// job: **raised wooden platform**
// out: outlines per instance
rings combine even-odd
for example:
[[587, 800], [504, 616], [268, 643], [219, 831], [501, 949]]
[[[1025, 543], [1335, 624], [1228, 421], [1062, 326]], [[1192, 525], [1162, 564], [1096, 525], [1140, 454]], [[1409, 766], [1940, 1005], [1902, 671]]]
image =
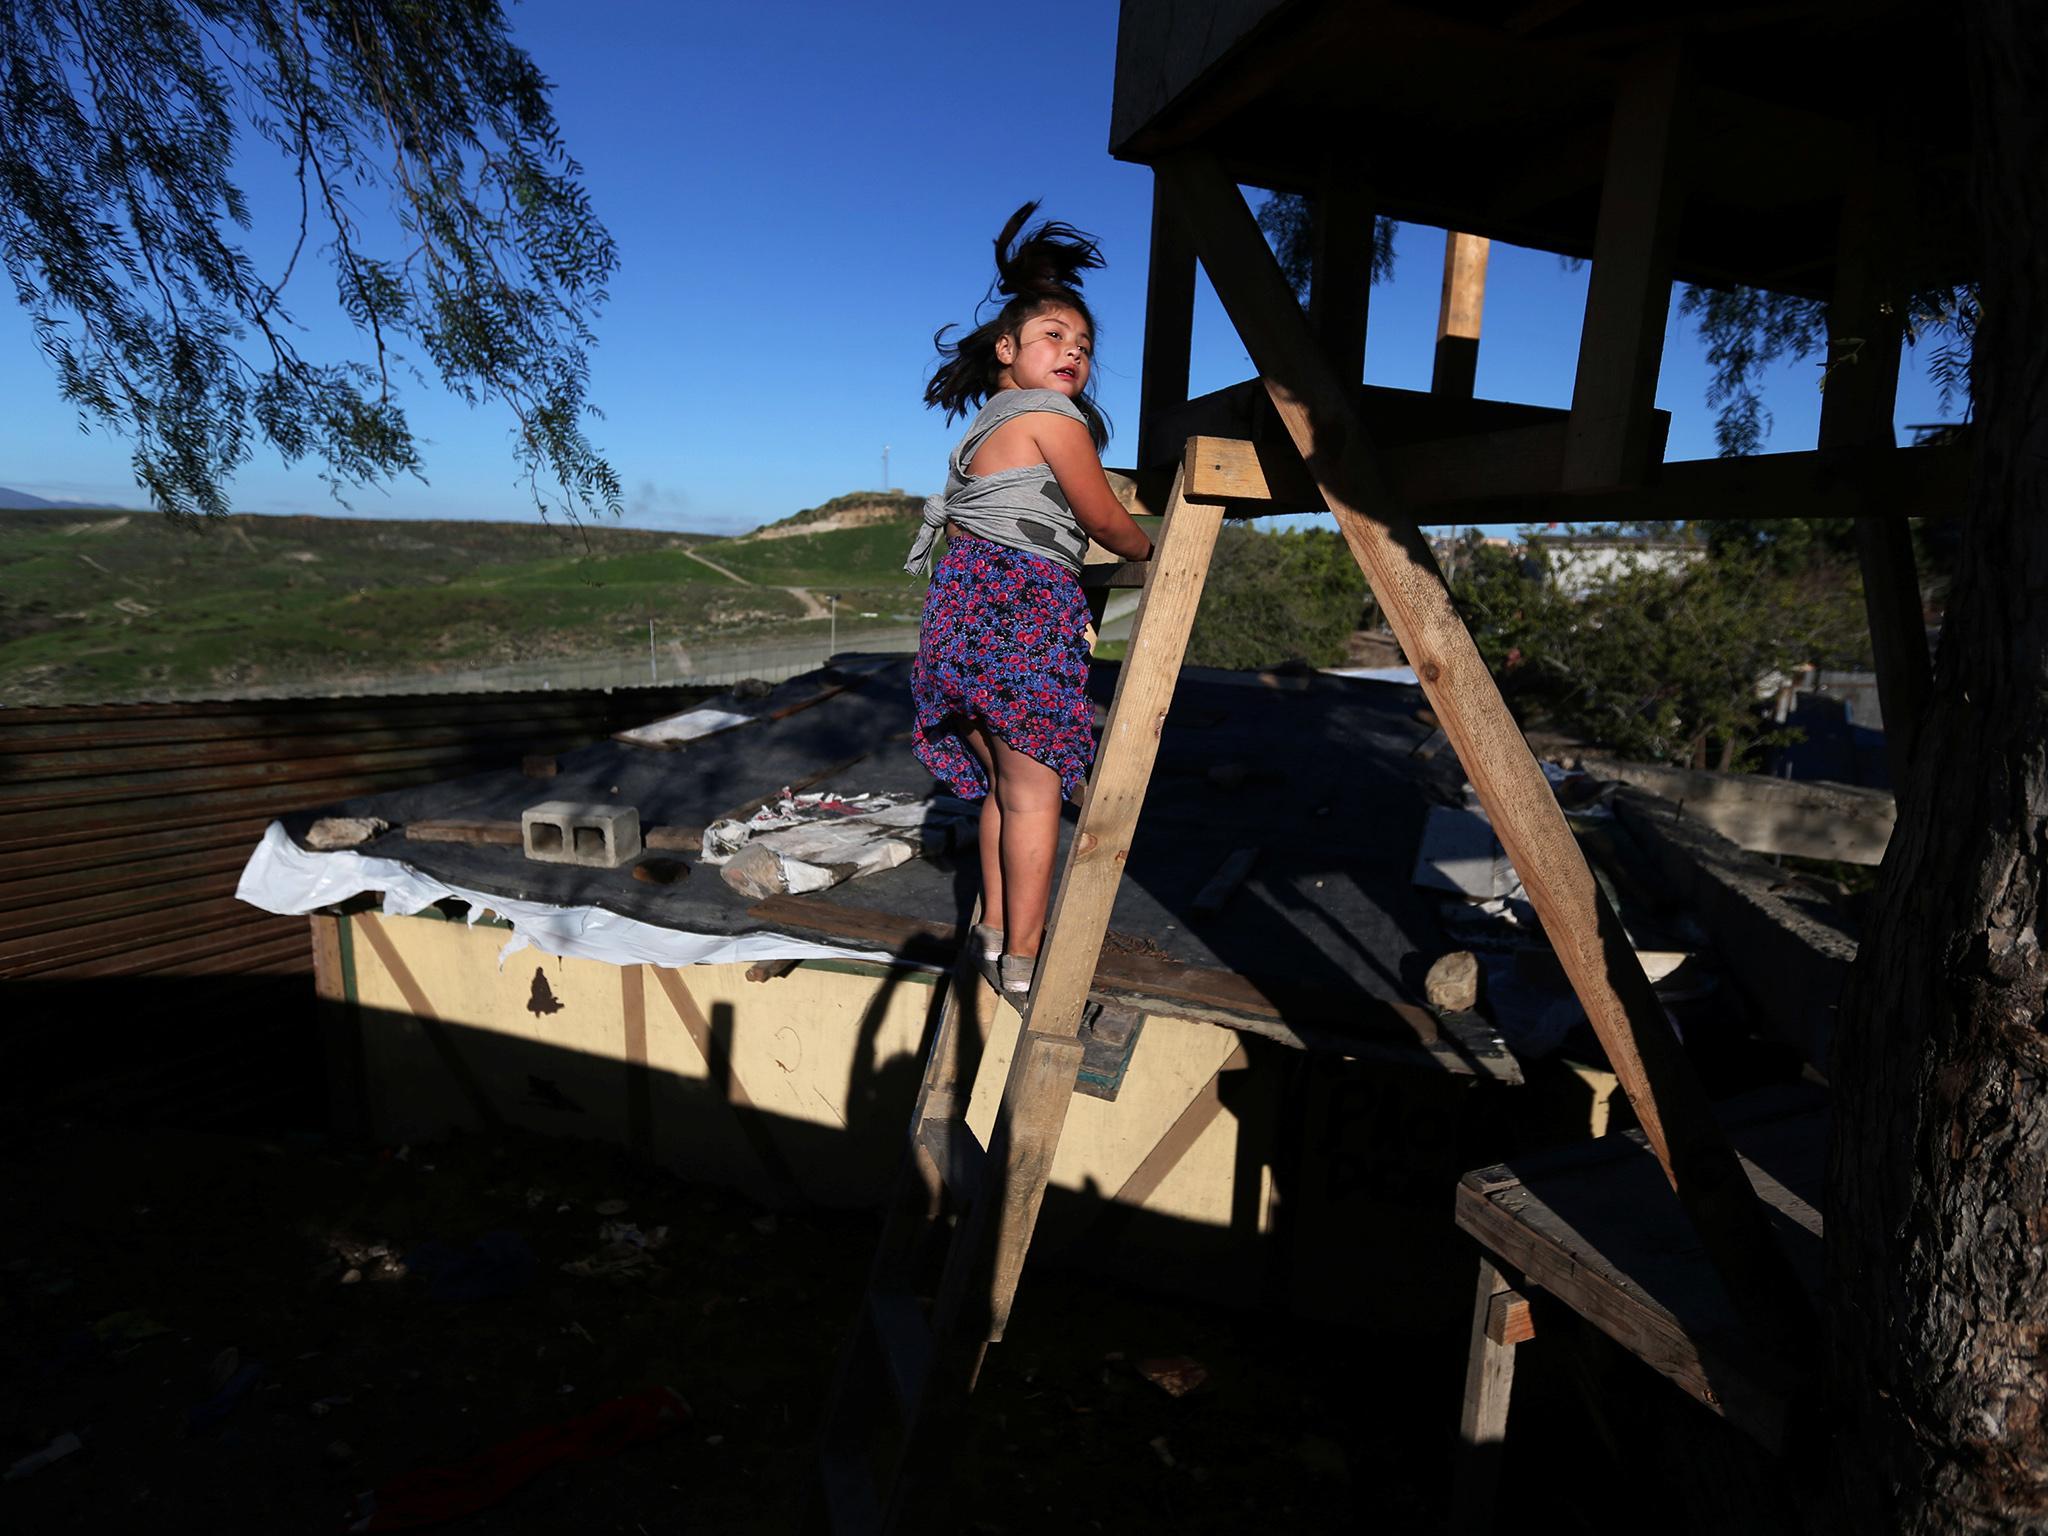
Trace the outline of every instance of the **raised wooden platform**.
[[[1568, 1307], [1686, 1392], [1775, 1452], [1784, 1449], [1795, 1405], [1807, 1385], [1780, 1357], [1759, 1347], [1737, 1315], [1698, 1238], [1674, 1201], [1654, 1158], [1639, 1136], [1631, 1134], [1468, 1172], [1456, 1192], [1455, 1221], [1485, 1249], [1484, 1271], [1497, 1271], [1534, 1306], [1536, 1329], [1546, 1304]], [[1822, 1191], [1825, 1177], [1827, 1126], [1825, 1095], [1801, 1083], [1752, 1095], [1723, 1116], [1745, 1170], [1768, 1209], [1770, 1226], [1811, 1296], [1822, 1284]], [[1504, 1425], [1513, 1343], [1488, 1336], [1484, 1306], [1475, 1330], [1466, 1411], [1467, 1452], [1485, 1451]]]

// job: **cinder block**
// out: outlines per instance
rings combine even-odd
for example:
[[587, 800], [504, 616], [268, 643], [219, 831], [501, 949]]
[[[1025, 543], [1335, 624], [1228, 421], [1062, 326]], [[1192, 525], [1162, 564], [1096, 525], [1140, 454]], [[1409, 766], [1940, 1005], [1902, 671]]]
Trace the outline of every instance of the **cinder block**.
[[637, 807], [552, 801], [527, 808], [522, 814], [523, 851], [528, 859], [605, 868], [615, 868], [639, 856], [643, 846]]

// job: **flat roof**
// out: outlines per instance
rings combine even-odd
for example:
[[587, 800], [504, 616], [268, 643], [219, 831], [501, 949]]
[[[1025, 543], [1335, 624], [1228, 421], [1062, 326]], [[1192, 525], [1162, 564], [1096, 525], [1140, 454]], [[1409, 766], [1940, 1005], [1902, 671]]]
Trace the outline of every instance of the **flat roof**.
[[[1117, 902], [1099, 983], [1152, 1010], [1217, 1018], [1304, 1044], [1369, 1045], [1439, 1057], [1450, 1069], [1514, 1075], [1457, 1061], [1488, 1042], [1438, 1034], [1421, 1002], [1423, 972], [1434, 957], [1457, 946], [1438, 926], [1437, 896], [1410, 883], [1428, 807], [1451, 797], [1432, 790], [1430, 765], [1413, 754], [1431, 730], [1414, 718], [1422, 698], [1417, 688], [1324, 675], [1205, 674], [1191, 668], [1181, 679]], [[528, 861], [517, 846], [409, 840], [406, 824], [445, 819], [517, 820], [526, 807], [554, 798], [635, 805], [644, 825], [701, 826], [800, 779], [819, 791], [931, 794], [937, 786], [910, 750], [909, 658], [837, 658], [849, 671], [806, 673], [745, 706], [765, 718], [668, 750], [604, 742], [559, 756], [554, 778], [526, 778], [518, 767], [356, 799], [283, 818], [284, 831], [301, 846], [314, 819], [329, 815], [379, 816], [393, 827], [354, 852], [396, 860], [467, 891], [608, 911], [683, 932], [723, 935], [775, 932], [849, 938], [926, 965], [951, 958], [939, 938], [967, 921], [979, 880], [974, 847], [923, 858], [814, 896], [753, 902], [693, 858], [689, 876], [668, 887], [634, 879], [631, 872]], [[1253, 870], [1214, 916], [1196, 916], [1193, 901], [1232, 852], [1257, 849]], [[1097, 663], [1090, 691], [1105, 708], [1116, 683], [1116, 665]], [[1073, 835], [1075, 811], [1069, 806], [1061, 846]]]
[[1928, 3], [1643, 6], [1628, 0], [1480, 0], [1403, 4], [1372, 0], [1122, 0], [1110, 148], [1118, 158], [1147, 163], [1190, 145], [1216, 152], [1240, 182], [1307, 193], [1326, 175], [1356, 176], [1386, 216], [1590, 258], [1614, 100], [1633, 62], [1667, 49], [1682, 58], [1685, 198], [1671, 249], [1674, 275], [1687, 281], [1823, 296], [1832, 289], [1842, 198], [1861, 154], [1880, 134], [1895, 162], [1890, 189], [1907, 203], [1896, 257], [1913, 283], [1963, 280], [1972, 271], [1962, 199], [1969, 112], [1958, 70], [1918, 70], [1901, 86], [1900, 58], [1952, 58], [1958, 16]]

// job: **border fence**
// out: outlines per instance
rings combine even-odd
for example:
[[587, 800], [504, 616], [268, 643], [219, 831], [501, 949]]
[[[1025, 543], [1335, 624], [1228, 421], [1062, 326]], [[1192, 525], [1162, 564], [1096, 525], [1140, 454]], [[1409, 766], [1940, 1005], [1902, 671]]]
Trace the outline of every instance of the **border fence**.
[[361, 677], [307, 676], [288, 679], [272, 675], [247, 683], [217, 683], [194, 689], [170, 690], [149, 697], [170, 702], [231, 698], [252, 699], [551, 691], [627, 688], [725, 686], [750, 677], [775, 683], [824, 665], [835, 650], [910, 654], [917, 646], [915, 625], [873, 629], [842, 628], [835, 640], [827, 634], [750, 646], [683, 647], [672, 642], [650, 651], [581, 657], [555, 657]]

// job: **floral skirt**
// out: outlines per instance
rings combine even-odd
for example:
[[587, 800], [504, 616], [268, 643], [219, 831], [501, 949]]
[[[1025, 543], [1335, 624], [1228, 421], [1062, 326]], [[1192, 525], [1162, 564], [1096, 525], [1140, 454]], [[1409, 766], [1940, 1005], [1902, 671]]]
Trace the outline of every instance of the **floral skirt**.
[[956, 797], [973, 800], [989, 792], [987, 773], [957, 733], [964, 724], [979, 721], [1012, 748], [1056, 770], [1067, 799], [1079, 799], [1094, 754], [1093, 707], [1086, 693], [1089, 661], [1085, 631], [1090, 616], [1078, 582], [1066, 569], [1030, 553], [973, 537], [956, 535], [934, 571], [924, 608], [911, 684], [916, 713], [914, 752]]

